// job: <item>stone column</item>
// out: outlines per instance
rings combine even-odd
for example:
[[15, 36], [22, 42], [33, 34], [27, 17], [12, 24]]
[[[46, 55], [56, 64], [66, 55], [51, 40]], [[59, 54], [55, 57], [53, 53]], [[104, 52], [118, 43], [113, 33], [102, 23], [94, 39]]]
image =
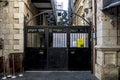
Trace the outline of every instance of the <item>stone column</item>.
[[117, 17], [115, 16], [117, 13], [117, 12], [116, 8], [112, 9], [113, 14], [111, 14], [108, 12], [102, 12], [102, 10], [100, 10], [104, 7], [102, 6], [103, 4], [103, 0], [97, 0], [97, 43], [96, 47], [97, 51], [97, 61], [95, 65], [95, 74], [99, 79], [100, 80], [118, 80], [119, 73], [118, 60], [118, 52], [120, 49], [120, 47], [117, 42], [118, 42], [117, 31]]

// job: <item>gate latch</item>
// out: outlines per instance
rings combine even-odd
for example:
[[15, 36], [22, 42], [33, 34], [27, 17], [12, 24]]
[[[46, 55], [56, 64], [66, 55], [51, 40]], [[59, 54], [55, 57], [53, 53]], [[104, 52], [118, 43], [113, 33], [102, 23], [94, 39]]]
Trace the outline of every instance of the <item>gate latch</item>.
[[71, 54], [75, 54], [75, 51], [71, 51]]
[[42, 51], [40, 51], [39, 54], [43, 55], [45, 53]]

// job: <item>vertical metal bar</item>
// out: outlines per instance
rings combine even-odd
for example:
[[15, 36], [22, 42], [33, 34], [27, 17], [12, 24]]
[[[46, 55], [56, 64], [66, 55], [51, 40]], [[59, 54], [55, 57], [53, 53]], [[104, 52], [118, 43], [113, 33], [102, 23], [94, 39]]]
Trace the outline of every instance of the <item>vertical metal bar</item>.
[[66, 49], [66, 43], [67, 45], [66, 41], [67, 43], [66, 38], [66, 32], [64, 35], [64, 46]]
[[52, 42], [54, 48], [55, 45], [55, 37], [54, 39], [55, 35], [53, 32], [52, 36], [53, 34], [53, 44]]
[[55, 46], [53, 47], [56, 47], [57, 38], [56, 37], [56, 33], [54, 33], [54, 44]]
[[21, 56], [19, 57], [20, 63], [20, 72], [19, 76], [22, 77], [23, 75], [23, 64], [22, 66], [23, 62], [23, 58], [22, 54], [18, 54]]
[[62, 33], [62, 47], [65, 48], [64, 43], [65, 42], [64, 35], [66, 33]]
[[59, 33], [59, 48], [62, 47], [61, 43], [62, 45], [61, 40], [61, 33]]
[[8, 66], [7, 64], [8, 71], [7, 75], [8, 73], [7, 77], [10, 78], [12, 76], [10, 70], [10, 65], [9, 56], [7, 60]]
[[2, 79], [7, 79], [6, 74], [6, 69], [5, 60], [5, 56], [3, 54], [3, 75]]
[[84, 47], [86, 48], [87, 47], [86, 44], [86, 33], [84, 33]]
[[60, 33], [60, 47], [63, 47], [62, 37], [62, 33]]
[[33, 47], [32, 40], [33, 42], [32, 37], [32, 32], [31, 35], [31, 47]]
[[72, 32], [71, 34], [71, 39], [72, 37], [71, 42], [72, 47], [71, 45], [72, 48], [73, 46], [74, 36]]
[[70, 35], [70, 48], [71, 46], [71, 39], [72, 41], [71, 33]]
[[46, 55], [46, 65], [45, 66], [47, 70], [48, 68], [48, 56], [49, 44], [49, 32], [47, 27], [46, 29], [45, 27], [44, 32], [45, 37], [44, 37], [46, 41], [45, 42], [44, 46], [46, 47], [44, 47], [46, 51], [45, 57]]
[[56, 33], [54, 33], [55, 35], [55, 47], [57, 47], [57, 40]]
[[16, 78], [15, 73], [15, 59], [14, 61], [15, 58], [13, 53], [12, 56], [12, 62], [13, 66], [12, 64], [13, 68], [13, 74], [12, 78]]

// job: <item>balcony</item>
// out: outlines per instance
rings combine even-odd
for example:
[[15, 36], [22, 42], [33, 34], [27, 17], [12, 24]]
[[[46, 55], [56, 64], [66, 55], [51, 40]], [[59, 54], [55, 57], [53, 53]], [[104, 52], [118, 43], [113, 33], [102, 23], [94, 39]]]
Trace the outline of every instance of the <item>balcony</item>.
[[31, 1], [34, 5], [35, 7], [41, 10], [47, 10], [52, 9], [51, 0], [31, 0]]
[[107, 9], [118, 6], [120, 5], [120, 0], [104, 0], [103, 3], [103, 10]]

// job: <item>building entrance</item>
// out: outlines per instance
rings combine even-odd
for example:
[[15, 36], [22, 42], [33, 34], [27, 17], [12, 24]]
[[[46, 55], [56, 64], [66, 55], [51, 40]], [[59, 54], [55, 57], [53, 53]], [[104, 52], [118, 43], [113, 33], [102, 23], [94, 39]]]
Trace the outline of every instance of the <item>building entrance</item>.
[[[24, 55], [24, 66], [26, 70], [65, 70], [91, 70], [92, 63], [91, 39], [91, 26], [70, 26], [71, 22], [72, 22], [71, 18], [66, 18], [68, 17], [67, 14], [69, 12], [61, 11], [63, 13], [62, 15], [63, 17], [59, 23], [62, 26], [56, 25], [52, 25], [54, 24], [53, 20], [56, 20], [51, 17], [51, 11], [48, 11], [50, 13], [46, 13], [47, 11], [45, 11], [34, 16], [33, 18], [26, 22], [25, 20], [24, 37], [25, 41], [24, 50], [25, 54]], [[28, 25], [29, 22], [36, 17], [43, 14], [44, 12], [48, 20], [47, 21], [48, 25], [46, 26], [41, 25], [33, 26]], [[85, 21], [83, 22], [90, 23], [82, 17], [76, 14], [75, 13], [73, 17], [77, 16], [83, 19]]]

